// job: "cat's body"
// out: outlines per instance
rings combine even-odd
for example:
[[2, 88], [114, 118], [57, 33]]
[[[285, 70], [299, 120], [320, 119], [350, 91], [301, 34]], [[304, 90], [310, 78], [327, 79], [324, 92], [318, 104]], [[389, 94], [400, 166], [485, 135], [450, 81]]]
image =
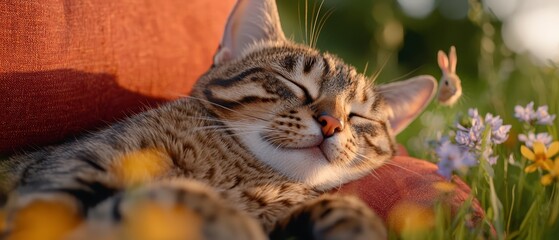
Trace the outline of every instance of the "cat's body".
[[[250, 14], [268, 14], [268, 20], [277, 20], [273, 1], [239, 1], [231, 17], [220, 50], [216, 56], [215, 66], [198, 81], [191, 96], [129, 118], [106, 129], [61, 146], [11, 158], [1, 165], [7, 179], [1, 186], [4, 192], [11, 191], [12, 215], [35, 199], [71, 198], [79, 200], [77, 207], [91, 219], [81, 231], [98, 222], [114, 222], [114, 228], [126, 221], [136, 201], [170, 202], [192, 208], [203, 219], [202, 238], [263, 238], [262, 233], [272, 233], [272, 237], [284, 237], [292, 234], [317, 238], [356, 237], [366, 238], [384, 236], [381, 223], [365, 205], [352, 198], [323, 195], [328, 190], [369, 173], [393, 156], [395, 149], [391, 125], [398, 132], [417, 115], [431, 98], [436, 85], [433, 79], [426, 77], [411, 80], [404, 86], [399, 83], [375, 88], [371, 82], [335, 57], [285, 40], [278, 22], [265, 24], [258, 30], [231, 29], [232, 22], [243, 25]], [[121, 176], [123, 163], [138, 153], [147, 153], [156, 163], [157, 172], [151, 174], [133, 197], [128, 197], [127, 189], [137, 186], [137, 182], [131, 183]], [[248, 33], [258, 36], [243, 44], [243, 37]], [[251, 219], [257, 219], [263, 230], [259, 230]]]
[[[285, 215], [293, 206], [318, 195], [318, 191], [309, 186], [288, 179], [257, 160], [238, 142], [234, 135], [229, 135], [221, 130], [213, 131], [213, 126], [220, 125], [218, 120], [212, 120], [213, 116], [202, 108], [199, 100], [189, 98], [177, 101], [161, 108], [146, 112], [91, 136], [85, 137], [66, 146], [48, 151], [11, 158], [15, 162], [29, 162], [29, 166], [22, 166], [23, 172], [17, 174], [18, 191], [22, 194], [44, 190], [50, 191], [54, 190], [84, 198], [84, 204], [87, 211], [118, 192], [131, 186], [113, 170], [126, 155], [151, 149], [163, 154], [162, 164], [165, 170], [156, 175], [156, 179], [179, 179], [184, 178], [196, 180], [212, 188], [227, 202], [261, 221], [268, 231], [281, 215]], [[103, 191], [96, 194], [87, 190], [90, 185], [102, 186]], [[54, 165], [54, 169], [45, 167]]]

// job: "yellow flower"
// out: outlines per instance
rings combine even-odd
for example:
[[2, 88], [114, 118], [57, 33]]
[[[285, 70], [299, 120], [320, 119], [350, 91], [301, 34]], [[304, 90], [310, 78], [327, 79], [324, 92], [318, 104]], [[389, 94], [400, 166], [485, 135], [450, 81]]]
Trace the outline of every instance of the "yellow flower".
[[452, 193], [455, 191], [456, 187], [456, 185], [450, 182], [444, 181], [438, 181], [433, 184], [433, 187], [442, 193]]
[[541, 178], [541, 184], [545, 186], [551, 184], [553, 181], [559, 177], [559, 157], [558, 157], [554, 160], [553, 165], [549, 171], [549, 173], [545, 175]]
[[425, 231], [430, 231], [435, 225], [435, 214], [432, 208], [412, 202], [407, 201], [403, 201], [396, 204], [390, 211], [388, 215], [387, 222], [390, 229], [394, 230], [399, 233], [410, 233], [408, 234], [419, 233]]
[[539, 168], [546, 170], [551, 170], [553, 166], [553, 162], [550, 158], [557, 154], [559, 151], [559, 141], [554, 141], [547, 149], [543, 143], [539, 142], [534, 142], [533, 147], [533, 151], [527, 147], [523, 145], [521, 147], [521, 154], [527, 159], [534, 162], [534, 163], [530, 165], [525, 168], [525, 172], [530, 173], [535, 171]]

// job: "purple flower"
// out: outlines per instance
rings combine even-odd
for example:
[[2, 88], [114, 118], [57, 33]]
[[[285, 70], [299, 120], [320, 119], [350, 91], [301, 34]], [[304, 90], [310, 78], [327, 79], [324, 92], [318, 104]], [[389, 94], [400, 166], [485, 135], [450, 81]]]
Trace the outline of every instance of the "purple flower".
[[541, 133], [535, 134], [531, 132], [527, 135], [523, 134], [519, 134], [518, 137], [519, 141], [524, 142], [526, 146], [531, 148], [533, 147], [533, 143], [537, 141], [542, 142], [547, 148], [552, 141], [554, 139], [547, 133]]
[[501, 125], [503, 124], [503, 120], [498, 116], [493, 116], [492, 114], [488, 113], [487, 112], [485, 119], [486, 124], [490, 126], [491, 128], [491, 139], [494, 144], [500, 144], [504, 142], [508, 139], [508, 134], [511, 128], [511, 125]]
[[481, 141], [481, 137], [483, 132], [484, 127], [484, 123], [482, 119], [479, 115], [477, 109], [472, 108], [468, 110], [468, 114], [470, 118], [471, 127], [469, 128], [463, 126], [457, 123], [457, 131], [455, 139], [457, 143], [468, 147], [473, 148], [478, 145]]
[[487, 113], [485, 119], [485, 123], [491, 126], [492, 129], [496, 129], [500, 127], [502, 125], [503, 121], [500, 117], [501, 116], [494, 116], [490, 113]]
[[444, 139], [436, 149], [436, 153], [439, 159], [437, 172], [449, 180], [454, 170], [461, 170], [473, 166], [477, 163], [475, 156], [465, 148], [455, 144], [452, 144], [448, 139]]
[[459, 124], [457, 126], [458, 129], [456, 135], [455, 139], [458, 144], [464, 145], [470, 148], [479, 148], [481, 143], [481, 139], [487, 125], [491, 128], [491, 132], [490, 139], [492, 144], [500, 144], [504, 142], [508, 137], [508, 133], [511, 129], [511, 125], [503, 125], [503, 120], [498, 116], [494, 116], [488, 112], [485, 117], [485, 122], [479, 115], [477, 109], [469, 109], [468, 114], [471, 118], [471, 127], [467, 128]]
[[542, 106], [540, 106], [535, 113], [535, 119], [538, 121], [535, 123], [542, 125], [552, 125], [554, 120], [556, 117], [556, 115], [550, 115], [548, 112], [548, 106], [546, 105]]
[[[475, 142], [471, 140], [476, 138], [473, 135], [471, 138], [469, 130], [465, 129], [465, 131], [457, 131], [456, 134], [455, 139], [458, 144], [466, 146], [471, 147], [475, 146]], [[463, 126], [459, 126], [459, 128], [461, 127]]]
[[535, 112], [534, 109], [534, 103], [530, 102], [525, 108], [519, 105], [515, 106], [515, 117], [521, 122], [533, 123], [535, 121], [536, 124], [545, 125], [552, 125], [554, 120], [555, 120], [556, 116], [555, 114], [551, 115], [548, 112], [548, 105], [539, 106]]
[[525, 122], [530, 123], [535, 116], [534, 107], [533, 109], [534, 103], [535, 102], [531, 102], [525, 107], [523, 107], [519, 105], [516, 105], [514, 109], [515, 113], [515, 117], [521, 122]]
[[508, 138], [508, 134], [512, 126], [510, 125], [503, 125], [496, 129], [493, 129], [492, 127], [492, 133], [491, 138], [494, 144], [501, 144], [507, 140]]
[[493, 155], [493, 149], [489, 147], [488, 147], [482, 152], [482, 156], [488, 161], [490, 165], [492, 165], [496, 164], [498, 157]]
[[469, 117], [473, 119], [475, 118], [479, 118], [478, 110], [475, 108], [470, 108], [469, 110], [468, 108], [468, 113]]

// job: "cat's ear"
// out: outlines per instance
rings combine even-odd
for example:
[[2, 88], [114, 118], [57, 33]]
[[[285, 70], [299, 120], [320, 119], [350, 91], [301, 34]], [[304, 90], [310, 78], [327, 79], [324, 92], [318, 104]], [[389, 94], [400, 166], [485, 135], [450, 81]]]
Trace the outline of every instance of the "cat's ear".
[[437, 83], [434, 77], [427, 75], [422, 75], [404, 81], [400, 81], [382, 85], [378, 87], [378, 91], [383, 97], [388, 107], [389, 120], [392, 128], [395, 134], [398, 134], [420, 114], [430, 102], [434, 95], [437, 87]]
[[238, 0], [229, 17], [226, 25], [223, 37], [218, 50], [214, 57], [214, 64], [218, 65], [236, 58], [240, 56], [245, 51], [247, 47], [256, 42], [265, 40], [276, 41], [286, 40], [282, 30], [275, 0]]

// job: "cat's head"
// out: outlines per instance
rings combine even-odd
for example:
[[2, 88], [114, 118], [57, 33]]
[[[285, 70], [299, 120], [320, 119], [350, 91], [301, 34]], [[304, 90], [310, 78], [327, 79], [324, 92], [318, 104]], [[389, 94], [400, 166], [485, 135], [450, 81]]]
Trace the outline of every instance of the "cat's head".
[[422, 76], [403, 81], [377, 86], [368, 78], [334, 56], [311, 48], [293, 43], [285, 38], [280, 25], [275, 0], [239, 0], [230, 16], [220, 47], [214, 58], [214, 67], [199, 80], [192, 93], [194, 97], [205, 99], [206, 106], [218, 115], [226, 126], [256, 158], [288, 177], [304, 182], [321, 189], [327, 189], [362, 176], [387, 161], [395, 152], [394, 136], [404, 128], [420, 113], [433, 97], [436, 86], [436, 80], [430, 76]]

